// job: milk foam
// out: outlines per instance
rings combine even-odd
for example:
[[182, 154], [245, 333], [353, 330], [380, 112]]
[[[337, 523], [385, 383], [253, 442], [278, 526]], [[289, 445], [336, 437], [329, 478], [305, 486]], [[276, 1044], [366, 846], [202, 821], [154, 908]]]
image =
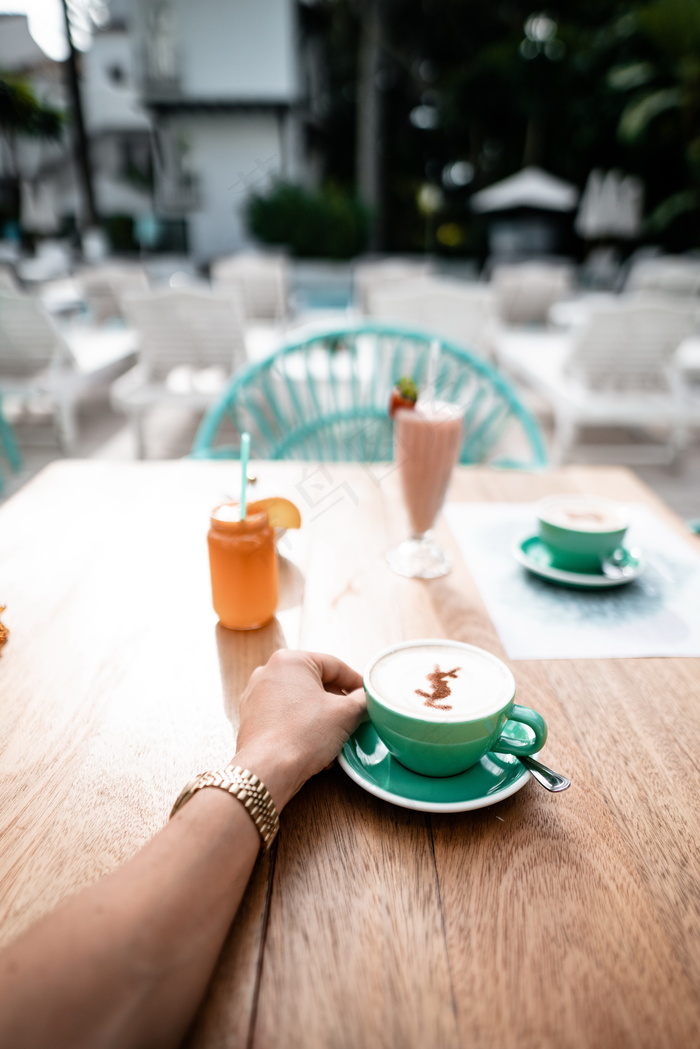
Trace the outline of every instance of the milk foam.
[[541, 509], [539, 515], [542, 520], [553, 525], [577, 531], [588, 532], [606, 532], [619, 530], [625, 527], [625, 523], [622, 512], [615, 507], [607, 504], [593, 501], [570, 499], [545, 504]]
[[[398, 649], [381, 657], [371, 669], [369, 675], [370, 686], [381, 702], [397, 711], [427, 720], [446, 721], [464, 720], [487, 715], [501, 708], [514, 694], [513, 678], [508, 669], [495, 658], [479, 651], [447, 644], [431, 644]], [[448, 687], [449, 695], [443, 694]], [[426, 694], [421, 696], [416, 690]], [[448, 676], [453, 671], [454, 677]]]

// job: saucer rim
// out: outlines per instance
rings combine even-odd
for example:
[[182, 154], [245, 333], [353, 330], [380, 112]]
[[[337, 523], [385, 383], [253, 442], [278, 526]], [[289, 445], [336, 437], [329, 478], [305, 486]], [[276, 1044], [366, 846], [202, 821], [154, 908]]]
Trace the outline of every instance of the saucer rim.
[[[353, 733], [345, 743], [338, 756], [338, 764], [349, 778], [368, 793], [397, 806], [415, 811], [439, 813], [453, 813], [471, 811], [492, 806], [518, 792], [532, 777], [530, 771], [521, 763], [521, 773], [517, 779], [496, 793], [458, 802], [432, 802], [409, 798], [385, 789], [365, 778], [350, 764], [345, 756], [345, 748], [350, 745], [355, 734]], [[443, 777], [425, 777], [437, 783]], [[388, 754], [389, 760], [397, 760]], [[538, 753], [531, 756], [537, 758]]]
[[[539, 565], [527, 555], [523, 548], [524, 544], [534, 539], [543, 542], [536, 533], [528, 533], [513, 541], [511, 552], [515, 559], [528, 570], [541, 577], [552, 581], [572, 584], [591, 589], [603, 589], [621, 586], [629, 583], [637, 579], [645, 567], [645, 558], [642, 552], [638, 558], [636, 568], [632, 574], [620, 579], [615, 579], [593, 573], [576, 572], [558, 568]], [[629, 552], [629, 548], [623, 543], [620, 547]]]

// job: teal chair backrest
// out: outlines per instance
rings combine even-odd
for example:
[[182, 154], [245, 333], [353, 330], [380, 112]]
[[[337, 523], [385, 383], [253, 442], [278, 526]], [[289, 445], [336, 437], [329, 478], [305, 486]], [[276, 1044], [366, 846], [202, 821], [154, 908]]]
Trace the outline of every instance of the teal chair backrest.
[[[10, 424], [5, 417], [3, 405], [2, 396], [0, 396], [0, 446], [13, 471], [18, 474], [22, 467], [22, 459], [12, 426]], [[0, 492], [4, 491], [5, 481], [4, 473], [0, 467]]]
[[195, 438], [191, 454], [199, 458], [237, 458], [240, 432], [250, 431], [255, 458], [333, 461], [390, 461], [393, 457], [393, 427], [387, 411], [391, 388], [401, 376], [410, 376], [425, 390], [430, 373], [434, 376], [433, 396], [465, 406], [465, 434], [460, 456], [461, 463], [489, 462], [508, 467], [541, 468], [548, 461], [540, 428], [509, 384], [491, 365], [471, 352], [426, 333], [375, 323], [313, 334], [284, 346], [267, 359], [250, 365], [233, 378], [221, 400], [208, 411]]

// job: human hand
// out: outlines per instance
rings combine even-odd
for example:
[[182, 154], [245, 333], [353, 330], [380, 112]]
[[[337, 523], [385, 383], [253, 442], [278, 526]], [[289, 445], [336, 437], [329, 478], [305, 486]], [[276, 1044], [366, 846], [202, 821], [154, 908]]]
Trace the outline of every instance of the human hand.
[[365, 700], [361, 676], [337, 658], [329, 655], [278, 649], [265, 666], [254, 670], [240, 703], [240, 722], [235, 763], [248, 768], [262, 779], [272, 795], [279, 811], [307, 779], [329, 765], [360, 721], [365, 711]]

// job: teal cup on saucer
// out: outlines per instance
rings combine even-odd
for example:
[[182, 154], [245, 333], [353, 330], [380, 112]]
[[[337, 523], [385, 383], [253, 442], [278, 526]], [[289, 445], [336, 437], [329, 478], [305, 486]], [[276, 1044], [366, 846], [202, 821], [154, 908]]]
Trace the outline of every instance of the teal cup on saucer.
[[[516, 686], [512, 673], [501, 660], [482, 649], [456, 641], [425, 639], [396, 645], [382, 651], [372, 659], [364, 675], [368, 717], [390, 754], [411, 771], [430, 777], [445, 777], [458, 774], [475, 765], [490, 751], [497, 754], [528, 755], [538, 752], [547, 740], [547, 726], [539, 712], [515, 703]], [[503, 737], [504, 727], [509, 720], [522, 723], [531, 729], [533, 735], [527, 740]]]
[[536, 509], [539, 527], [539, 536], [552, 553], [554, 567], [569, 571], [583, 573], [600, 573], [602, 563], [614, 553], [622, 544], [628, 525], [625, 509], [612, 501], [571, 494], [549, 497], [538, 503]]

